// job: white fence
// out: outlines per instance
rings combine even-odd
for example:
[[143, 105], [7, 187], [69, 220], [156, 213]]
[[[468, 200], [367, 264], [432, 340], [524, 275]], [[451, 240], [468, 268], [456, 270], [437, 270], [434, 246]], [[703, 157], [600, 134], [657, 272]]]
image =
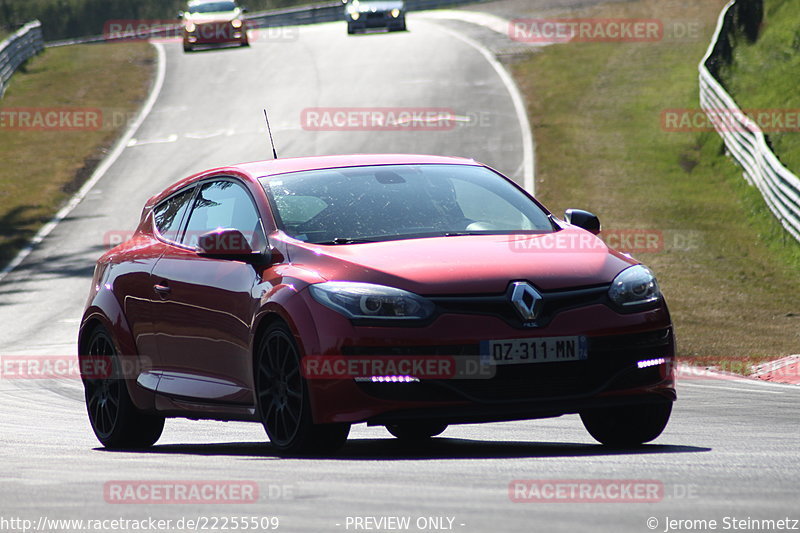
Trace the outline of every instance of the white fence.
[[33, 21], [20, 28], [17, 32], [0, 43], [0, 98], [4, 94], [8, 81], [19, 66], [28, 59], [41, 51], [44, 47], [40, 21]]
[[800, 242], [800, 179], [783, 166], [768, 145], [764, 134], [760, 127], [743, 112], [714, 76], [709, 68], [713, 62], [717, 62], [721, 53], [721, 37], [726, 38], [729, 33], [734, 31], [734, 8], [737, 0], [731, 0], [725, 7], [720, 15], [716, 31], [706, 54], [699, 65], [700, 104], [722, 138], [728, 151], [744, 169], [744, 175], [748, 182], [758, 188], [770, 209], [789, 233]]

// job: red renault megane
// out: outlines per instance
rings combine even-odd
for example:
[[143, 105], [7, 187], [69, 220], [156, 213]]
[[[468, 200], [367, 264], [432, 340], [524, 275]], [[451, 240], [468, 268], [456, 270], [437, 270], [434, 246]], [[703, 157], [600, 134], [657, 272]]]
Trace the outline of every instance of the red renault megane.
[[412, 440], [438, 435], [450, 424], [541, 418], [578, 413], [590, 434], [602, 443], [615, 446], [636, 445], [655, 439], [667, 424], [675, 396], [673, 369], [674, 343], [670, 314], [651, 270], [607, 246], [597, 236], [601, 224], [592, 213], [570, 209], [561, 221], [512, 181], [480, 163], [465, 159], [412, 155], [357, 155], [282, 159], [214, 169], [184, 179], [146, 202], [136, 234], [98, 259], [79, 335], [79, 351], [89, 417], [98, 440], [109, 448], [147, 447], [158, 441], [166, 417], [262, 422], [273, 446], [284, 452], [332, 451], [344, 444], [352, 423], [383, 425], [398, 438]]

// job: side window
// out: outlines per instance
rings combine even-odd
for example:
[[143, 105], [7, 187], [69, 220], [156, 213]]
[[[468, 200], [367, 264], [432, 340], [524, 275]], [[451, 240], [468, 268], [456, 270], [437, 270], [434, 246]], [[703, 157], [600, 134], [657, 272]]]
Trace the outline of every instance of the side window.
[[178, 242], [179, 238], [179, 231], [193, 193], [195, 187], [192, 187], [187, 190], [172, 196], [154, 208], [153, 212], [155, 224], [159, 232], [165, 239]]
[[199, 237], [206, 232], [224, 228], [238, 229], [247, 239], [251, 247], [255, 250], [263, 249], [266, 241], [260, 222], [257, 210], [249, 194], [241, 185], [229, 180], [220, 180], [203, 185], [195, 200], [189, 219], [187, 228], [183, 240], [183, 244], [193, 247], [197, 244]]

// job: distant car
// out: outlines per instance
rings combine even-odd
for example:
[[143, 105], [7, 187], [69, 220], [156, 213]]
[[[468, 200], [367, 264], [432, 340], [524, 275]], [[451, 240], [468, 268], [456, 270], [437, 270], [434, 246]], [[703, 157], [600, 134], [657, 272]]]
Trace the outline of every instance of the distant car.
[[345, 14], [348, 34], [353, 34], [360, 30], [365, 30], [371, 28], [386, 28], [391, 31], [396, 30], [402, 31], [406, 30], [406, 12], [404, 2], [396, 0], [348, 0], [345, 7]]
[[555, 217], [513, 181], [470, 159], [416, 155], [356, 155], [282, 159], [217, 168], [184, 179], [147, 201], [133, 237], [103, 255], [97, 262], [77, 341], [89, 418], [98, 440], [109, 448], [145, 447], [158, 441], [166, 416], [261, 422], [274, 448], [287, 452], [332, 451], [345, 443], [351, 424], [383, 425], [400, 440], [418, 440], [433, 437], [452, 424], [543, 418], [578, 412], [590, 434], [607, 445], [636, 445], [655, 439], [667, 424], [675, 398], [673, 329], [667, 306], [652, 271], [631, 258], [608, 248], [598, 236], [599, 219], [586, 211], [568, 210], [564, 221]]
[[249, 46], [246, 23], [242, 15], [247, 11], [232, 0], [194, 0], [188, 3], [186, 11], [179, 13], [179, 18], [183, 19], [183, 47], [186, 52], [192, 51], [198, 45], [238, 44], [242, 46]]

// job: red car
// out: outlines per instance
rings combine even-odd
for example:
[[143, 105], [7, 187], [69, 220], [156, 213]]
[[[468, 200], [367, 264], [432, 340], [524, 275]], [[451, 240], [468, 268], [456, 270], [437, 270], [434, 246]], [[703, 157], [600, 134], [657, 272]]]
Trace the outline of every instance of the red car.
[[564, 221], [555, 217], [517, 184], [484, 165], [467, 159], [413, 155], [356, 155], [281, 159], [214, 169], [188, 177], [147, 201], [134, 236], [98, 259], [79, 335], [79, 351], [89, 417], [98, 440], [110, 449], [151, 446], [159, 438], [166, 416], [261, 422], [274, 446], [285, 452], [332, 451], [344, 444], [352, 423], [383, 425], [399, 439], [424, 439], [439, 434], [450, 424], [541, 418], [578, 412], [588, 430], [600, 443], [633, 446], [657, 438], [667, 423], [675, 396], [673, 328], [667, 306], [651, 270], [602, 243], [598, 218], [586, 211], [568, 210]]
[[246, 10], [242, 8], [233, 0], [193, 0], [188, 3], [186, 11], [178, 13], [183, 22], [183, 47], [185, 52], [190, 52], [199, 45], [237, 44], [241, 46], [249, 46], [246, 21], [242, 18]]

